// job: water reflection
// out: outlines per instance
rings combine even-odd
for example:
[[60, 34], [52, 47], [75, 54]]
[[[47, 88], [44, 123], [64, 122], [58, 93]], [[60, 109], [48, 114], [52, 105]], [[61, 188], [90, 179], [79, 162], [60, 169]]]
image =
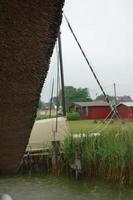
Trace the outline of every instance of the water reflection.
[[5, 193], [9, 193], [16, 200], [69, 200], [89, 200], [87, 199], [96, 200], [132, 200], [133, 198], [133, 191], [131, 187], [130, 188], [126, 187], [120, 187], [120, 186], [105, 182], [96, 180], [83, 180], [77, 181], [71, 178], [61, 177], [47, 176], [43, 176], [45, 177], [11, 177], [13, 178], [5, 177], [0, 179], [0, 194]]

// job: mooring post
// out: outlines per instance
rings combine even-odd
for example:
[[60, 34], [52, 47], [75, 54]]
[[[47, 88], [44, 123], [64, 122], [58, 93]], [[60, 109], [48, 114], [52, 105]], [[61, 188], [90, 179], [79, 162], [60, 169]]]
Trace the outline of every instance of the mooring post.
[[60, 153], [60, 141], [54, 141], [50, 142], [52, 143], [52, 172], [55, 173], [58, 169], [58, 164]]
[[75, 173], [76, 179], [77, 181], [79, 177], [79, 173], [80, 175], [82, 170], [81, 161], [81, 153], [79, 148], [78, 147], [75, 151]]

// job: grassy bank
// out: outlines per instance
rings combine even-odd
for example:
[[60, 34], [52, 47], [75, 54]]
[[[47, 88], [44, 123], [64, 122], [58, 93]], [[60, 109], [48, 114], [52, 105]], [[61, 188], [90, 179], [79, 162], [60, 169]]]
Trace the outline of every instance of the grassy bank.
[[[36, 117], [36, 121], [41, 120], [47, 119], [56, 118], [56, 116], [54, 115], [50, 117], [45, 115], [39, 115]], [[61, 117], [63, 117], [59, 115], [58, 118]]]
[[68, 175], [75, 174], [74, 168], [71, 169], [71, 166], [74, 166], [76, 159], [76, 152], [78, 151], [80, 156], [78, 157], [81, 161], [82, 170], [81, 170], [83, 177], [93, 177], [100, 178], [108, 180], [121, 184], [128, 184], [133, 185], [133, 131], [122, 130], [116, 131], [112, 130], [110, 131], [104, 132], [97, 134], [88, 134], [88, 132], [79, 134], [80, 137], [76, 137], [72, 134], [67, 136], [59, 149], [59, 153], [56, 148], [55, 150], [56, 155], [56, 161], [53, 168], [52, 163], [55, 159], [53, 156], [53, 149], [49, 148], [47, 153], [43, 149], [39, 152], [33, 152], [27, 153], [24, 157], [20, 170], [20, 172], [25, 173], [37, 173], [41, 174], [46, 173], [54, 173], [58, 175], [63, 173]]
[[126, 131], [117, 132], [111, 131], [106, 133], [106, 132], [102, 133], [98, 136], [94, 136], [87, 134], [81, 134], [81, 138], [75, 139], [74, 139], [72, 135], [69, 136], [65, 138], [63, 146], [62, 146], [65, 157], [65, 158], [68, 162], [70, 164], [74, 163], [75, 159], [75, 152], [78, 148], [81, 154], [82, 169], [85, 176], [100, 177], [123, 184], [133, 184], [133, 133], [125, 130]]
[[48, 116], [43, 115], [39, 115], [36, 117], [36, 121], [40, 120], [47, 119], [50, 117]]
[[[36, 152], [28, 154], [24, 158], [22, 166], [20, 171], [29, 173], [33, 172], [42, 173], [50, 173], [54, 171], [57, 175], [64, 173], [68, 175], [71, 174], [75, 174], [74, 168], [70, 169], [75, 162], [75, 157], [77, 149], [80, 154], [82, 170], [83, 177], [99, 177], [116, 182], [120, 184], [133, 184], [133, 123], [128, 121], [121, 125], [118, 121], [113, 121], [104, 123], [100, 121], [96, 122], [85, 120], [80, 121], [69, 121], [70, 131], [73, 134], [69, 134], [64, 140], [63, 144], [61, 144], [61, 148], [57, 154], [55, 147], [56, 157], [56, 165], [53, 170], [52, 162], [53, 160], [53, 149], [49, 148], [49, 152], [45, 153], [43, 149], [38, 155]], [[76, 137], [74, 136], [76, 132]]]
[[88, 132], [98, 132], [104, 129], [104, 130], [108, 130], [109, 131], [114, 130], [116, 131], [122, 128], [123, 129], [127, 129], [133, 131], [133, 121], [126, 121], [122, 123], [121, 123], [118, 121], [111, 121], [109, 124], [109, 121], [104, 122], [99, 120], [100, 121], [88, 120], [80, 120], [76, 121], [68, 121], [68, 122], [70, 129], [71, 133], [75, 133]]

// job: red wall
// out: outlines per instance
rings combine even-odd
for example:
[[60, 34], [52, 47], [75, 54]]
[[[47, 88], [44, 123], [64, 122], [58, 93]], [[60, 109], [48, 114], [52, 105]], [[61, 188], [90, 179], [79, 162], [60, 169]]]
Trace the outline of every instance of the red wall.
[[[81, 108], [80, 106], [76, 106], [76, 109], [80, 114], [81, 119], [88, 119], [97, 120], [104, 119], [108, 116], [111, 111], [111, 108], [108, 106], [96, 106], [88, 107], [88, 115], [86, 115], [86, 108], [84, 107]], [[122, 104], [121, 103], [118, 107], [117, 105], [117, 110], [120, 116], [120, 118], [125, 119], [133, 119], [133, 107], [130, 107], [132, 108], [126, 106]], [[108, 118], [112, 117], [111, 116], [111, 113], [110, 116]]]
[[133, 119], [133, 106], [131, 109], [130, 107], [129, 114], [129, 119]]
[[120, 104], [117, 108], [118, 112], [120, 116], [120, 118], [125, 119], [133, 119], [133, 108], [130, 108], [122, 104]]
[[[106, 106], [102, 106], [98, 107], [99, 106], [95, 107], [91, 107], [91, 111], [89, 117], [91, 119], [104, 119], [108, 116], [111, 111], [110, 107]], [[112, 117], [111, 116], [111, 113], [110, 116], [108, 118]]]
[[[93, 119], [91, 120], [105, 119], [109, 114], [111, 112], [111, 108], [108, 106], [98, 106], [88, 107], [88, 114], [87, 116], [86, 109], [87, 108], [83, 107], [81, 109], [80, 105], [78, 108], [76, 105], [76, 110], [81, 113], [80, 114], [81, 119]], [[108, 118], [112, 117], [111, 116], [111, 113], [110, 116]]]

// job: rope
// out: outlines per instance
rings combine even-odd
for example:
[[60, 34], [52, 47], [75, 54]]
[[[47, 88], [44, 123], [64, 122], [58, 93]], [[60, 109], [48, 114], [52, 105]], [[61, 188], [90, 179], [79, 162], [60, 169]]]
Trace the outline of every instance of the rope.
[[70, 23], [67, 18], [65, 14], [64, 15], [65, 19], [70, 30], [78, 45], [86, 61], [88, 65], [96, 80], [101, 90], [102, 91], [105, 98], [108, 103], [110, 103], [108, 98], [101, 84], [100, 85], [100, 81], [99, 81], [97, 76], [94, 71], [86, 55], [77, 38], [70, 24]]
[[64, 15], [65, 19], [70, 30], [78, 46], [81, 51], [83, 56], [85, 59], [91, 71], [99, 86], [105, 98], [105, 99], [110, 106], [111, 109], [114, 114], [115, 112], [116, 117], [119, 119], [120, 119], [117, 110], [116, 112], [116, 108], [113, 107], [112, 104], [111, 105], [109, 99], [104, 90], [98, 78], [91, 65], [85, 53], [78, 40], [71, 26], [69, 21], [68, 20], [68, 19], [64, 13]]
[[[103, 121], [103, 123], [105, 123], [110, 115], [111, 115], [112, 111], [112, 109], [110, 112]], [[90, 133], [98, 128], [102, 126], [102, 124], [100, 124], [94, 128], [90, 131], [88, 132]]]
[[100, 133], [105, 129], [106, 129], [112, 120], [115, 114], [114, 112], [112, 116], [110, 119], [107, 123], [99, 132]]

